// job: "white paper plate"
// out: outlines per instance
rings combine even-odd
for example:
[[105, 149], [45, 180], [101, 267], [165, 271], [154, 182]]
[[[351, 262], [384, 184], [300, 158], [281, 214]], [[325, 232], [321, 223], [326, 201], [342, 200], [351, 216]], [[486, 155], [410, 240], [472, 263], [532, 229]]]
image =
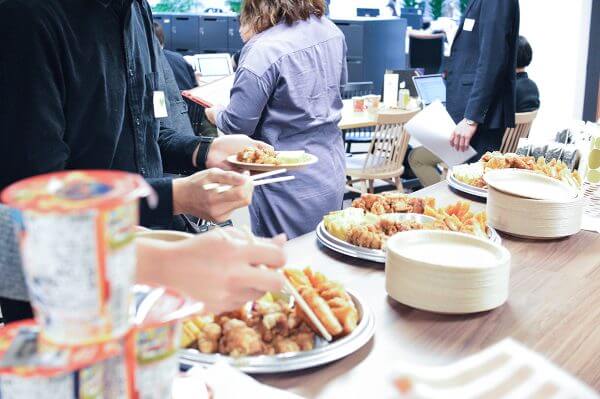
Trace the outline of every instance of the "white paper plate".
[[[237, 160], [237, 155], [232, 155], [227, 157], [227, 161], [233, 165], [241, 169], [253, 171], [258, 171], [263, 172], [275, 170], [284, 168], [288, 170], [300, 169], [316, 163], [318, 162], [318, 157], [312, 154], [304, 153], [305, 159], [303, 162], [295, 163], [284, 163], [279, 165], [269, 164], [258, 164], [241, 162]], [[291, 153], [295, 153], [299, 151], [279, 151], [276, 153], [284, 155]]]
[[578, 193], [574, 188], [561, 181], [533, 171], [517, 169], [501, 169], [489, 171], [484, 175], [484, 179], [489, 186], [497, 190], [514, 196], [537, 200], [568, 201], [577, 197]]
[[454, 189], [461, 192], [481, 198], [486, 199], [488, 195], [488, 190], [485, 188], [481, 188], [469, 185], [459, 180], [455, 177], [452, 169], [450, 169], [447, 174], [446, 180], [449, 186]]
[[511, 256], [507, 249], [490, 241], [465, 234], [449, 232], [417, 230], [396, 235], [388, 240], [386, 268], [386, 288], [389, 295], [401, 303], [419, 309], [440, 313], [463, 314], [485, 311], [496, 308], [504, 303], [508, 296], [508, 292]]

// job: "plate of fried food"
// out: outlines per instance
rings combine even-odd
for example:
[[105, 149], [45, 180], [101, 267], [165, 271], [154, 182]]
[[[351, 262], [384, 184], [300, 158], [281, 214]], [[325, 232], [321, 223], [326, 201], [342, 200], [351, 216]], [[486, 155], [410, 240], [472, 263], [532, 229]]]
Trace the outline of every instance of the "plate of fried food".
[[[323, 274], [307, 268], [303, 270], [285, 269], [284, 275], [308, 307], [299, 306], [293, 295], [286, 293], [269, 293], [239, 310], [219, 315], [211, 315], [193, 318], [184, 323], [182, 348], [179, 359], [183, 366], [209, 365], [222, 360], [244, 372], [254, 374], [277, 373], [306, 369], [329, 363], [349, 355], [368, 343], [375, 331], [375, 322], [373, 313], [356, 294], [348, 291], [340, 284], [330, 280]], [[322, 329], [326, 330], [328, 337], [323, 336]], [[311, 312], [310, 317], [305, 311]]]
[[288, 170], [300, 169], [318, 162], [318, 158], [314, 155], [301, 151], [275, 151], [269, 148], [260, 148], [248, 147], [238, 153], [228, 157], [227, 161], [238, 168], [246, 170], [266, 172], [278, 169], [284, 168]]
[[582, 181], [581, 177], [577, 171], [571, 171], [566, 163], [555, 159], [547, 160], [543, 157], [536, 158], [531, 156], [524, 156], [511, 153], [503, 154], [499, 152], [487, 152], [478, 162], [471, 164], [458, 165], [449, 170], [447, 176], [447, 181], [450, 187], [462, 192], [482, 198], [487, 198], [488, 192], [488, 187], [484, 177], [485, 173], [492, 170], [507, 169], [517, 169], [533, 171], [561, 181], [578, 190], [582, 186]]
[[352, 207], [326, 215], [317, 228], [317, 238], [325, 246], [342, 254], [379, 263], [386, 263], [386, 241], [395, 234], [413, 230], [439, 230], [465, 233], [500, 243], [501, 239], [495, 230], [488, 226], [485, 212], [475, 213], [471, 211], [470, 204], [464, 200], [443, 208], [436, 208], [435, 199], [414, 197], [402, 194], [381, 195], [373, 194], [364, 194], [353, 202]]

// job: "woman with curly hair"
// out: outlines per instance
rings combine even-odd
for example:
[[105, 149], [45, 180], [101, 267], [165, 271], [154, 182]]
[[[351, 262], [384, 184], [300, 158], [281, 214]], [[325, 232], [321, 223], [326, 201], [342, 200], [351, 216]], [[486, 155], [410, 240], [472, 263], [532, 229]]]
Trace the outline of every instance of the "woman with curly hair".
[[277, 150], [304, 150], [319, 157], [319, 163], [294, 173], [295, 181], [256, 188], [250, 210], [254, 233], [261, 236], [272, 236], [284, 232], [291, 238], [313, 231], [326, 213], [341, 208], [345, 184], [344, 152], [342, 135], [338, 127], [343, 106], [339, 87], [347, 81], [346, 46], [343, 34], [325, 15], [325, 0], [245, 0], [241, 14], [241, 34], [246, 43], [241, 55], [229, 106], [207, 110], [207, 116], [219, 129], [227, 134], [243, 133], [271, 144]]

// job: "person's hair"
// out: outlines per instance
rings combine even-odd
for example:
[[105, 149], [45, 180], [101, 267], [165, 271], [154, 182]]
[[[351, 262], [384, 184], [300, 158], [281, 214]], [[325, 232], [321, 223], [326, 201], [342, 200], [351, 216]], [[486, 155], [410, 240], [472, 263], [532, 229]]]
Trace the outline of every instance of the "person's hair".
[[255, 33], [260, 33], [283, 21], [287, 24], [290, 25], [300, 20], [307, 20], [312, 14], [319, 18], [326, 14], [326, 6], [324, 0], [244, 0], [241, 12], [240, 19], [241, 24], [252, 28]]
[[162, 25], [156, 22], [153, 22], [153, 24], [154, 32], [162, 47], [164, 44], [164, 33]]
[[519, 36], [518, 40], [517, 59], [517, 68], [524, 68], [530, 65], [532, 60], [533, 55], [532, 53], [532, 49], [529, 43], [525, 37]]

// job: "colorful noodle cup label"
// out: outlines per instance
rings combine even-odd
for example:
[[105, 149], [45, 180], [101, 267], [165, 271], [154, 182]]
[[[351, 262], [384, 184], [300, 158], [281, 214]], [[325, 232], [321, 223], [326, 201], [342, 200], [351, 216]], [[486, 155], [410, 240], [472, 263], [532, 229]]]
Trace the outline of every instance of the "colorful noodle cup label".
[[133, 366], [128, 366], [124, 343], [120, 341], [110, 341], [99, 344], [80, 346], [57, 346], [43, 341], [40, 334], [40, 329], [32, 320], [9, 325], [0, 331], [0, 399], [133, 399], [133, 385], [130, 377]]
[[204, 306], [200, 303], [193, 302], [171, 290], [137, 285], [134, 289], [136, 298], [136, 326], [128, 338], [128, 347], [134, 354], [136, 360], [135, 381], [135, 389], [139, 399], [162, 399], [170, 397], [173, 382], [179, 370], [177, 353], [180, 347], [183, 324], [183, 320], [200, 313]]
[[153, 191], [140, 176], [117, 171], [71, 171], [38, 176], [13, 184], [2, 192], [2, 201], [21, 212], [15, 212], [20, 227], [21, 250], [26, 278], [34, 313], [46, 339], [57, 344], [81, 345], [122, 337], [129, 330], [132, 313], [132, 289], [135, 273], [135, 228], [138, 223], [138, 201], [140, 197], [151, 195]]

